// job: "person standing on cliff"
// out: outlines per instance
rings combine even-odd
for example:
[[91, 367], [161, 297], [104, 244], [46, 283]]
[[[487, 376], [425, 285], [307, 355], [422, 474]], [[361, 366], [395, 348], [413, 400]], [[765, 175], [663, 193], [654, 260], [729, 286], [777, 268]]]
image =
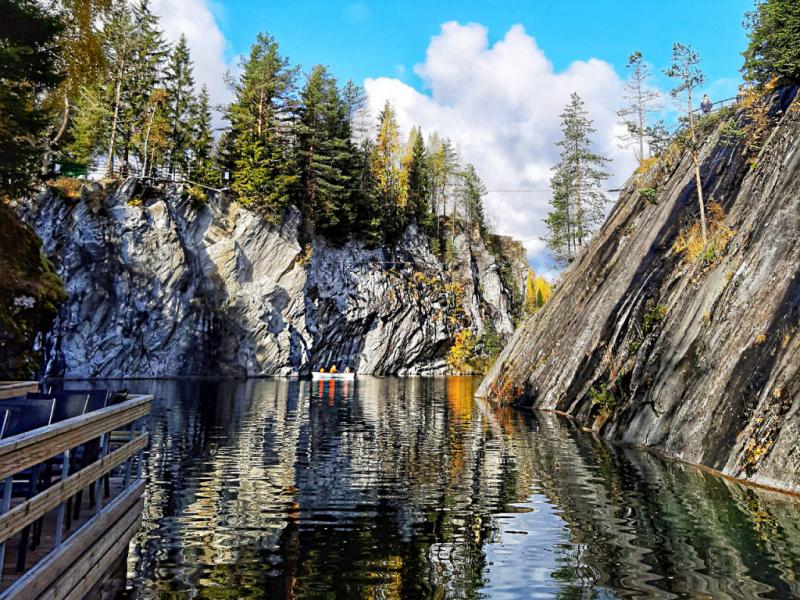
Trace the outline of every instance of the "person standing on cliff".
[[700, 106], [703, 113], [706, 114], [710, 113], [713, 107], [713, 104], [708, 94], [704, 94]]

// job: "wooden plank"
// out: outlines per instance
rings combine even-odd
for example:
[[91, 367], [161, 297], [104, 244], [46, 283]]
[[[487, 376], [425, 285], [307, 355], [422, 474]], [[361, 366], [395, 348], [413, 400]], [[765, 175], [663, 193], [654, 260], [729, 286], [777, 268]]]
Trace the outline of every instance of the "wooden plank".
[[0, 381], [0, 399], [4, 399], [24, 395], [29, 392], [38, 392], [39, 388], [38, 382], [30, 381]]
[[66, 540], [62, 546], [52, 552], [0, 595], [0, 600], [4, 600], [12, 598], [27, 599], [37, 598], [44, 592], [76, 562], [110, 528], [129, 512], [141, 514], [143, 503], [144, 480], [140, 480], [103, 508], [100, 514], [85, 524]]
[[111, 563], [121, 554], [127, 550], [131, 540], [141, 523], [141, 509], [134, 505], [110, 528], [103, 535], [92, 547], [89, 551], [81, 556], [64, 575], [58, 578], [50, 588], [45, 591], [37, 600], [82, 600], [107, 571]]
[[144, 396], [116, 406], [103, 409], [50, 426], [9, 438], [5, 441], [0, 441], [0, 480], [44, 461], [78, 445], [98, 437], [102, 434], [128, 424], [150, 413], [151, 396]]
[[148, 434], [144, 433], [113, 452], [88, 466], [76, 472], [57, 484], [50, 487], [0, 516], [0, 542], [5, 541], [69, 498], [121, 464], [147, 446]]
[[106, 419], [115, 414], [128, 411], [133, 407], [145, 405], [149, 406], [153, 398], [151, 395], [139, 395], [119, 404], [113, 405], [44, 427], [0, 440], [0, 456], [7, 454], [24, 447], [42, 441], [51, 437], [61, 436], [90, 424]]

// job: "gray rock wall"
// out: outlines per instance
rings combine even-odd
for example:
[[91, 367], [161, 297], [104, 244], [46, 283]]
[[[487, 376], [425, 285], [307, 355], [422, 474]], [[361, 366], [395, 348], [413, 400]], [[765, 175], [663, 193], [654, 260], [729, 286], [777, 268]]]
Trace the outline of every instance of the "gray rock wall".
[[[66, 284], [68, 295], [55, 329], [66, 364], [68, 377], [232, 375], [286, 375], [333, 364], [371, 374], [412, 374], [444, 371], [446, 353], [456, 330], [468, 325], [480, 336], [490, 321], [501, 335], [511, 335], [523, 280], [517, 277], [505, 284], [497, 262], [478, 235], [458, 234], [456, 264], [446, 265], [428, 251], [427, 241], [412, 225], [394, 249], [368, 249], [354, 241], [338, 248], [318, 238], [306, 249], [298, 243], [299, 213], [291, 208], [279, 225], [272, 225], [256, 214], [220, 197], [198, 205], [182, 198], [177, 188], [153, 194], [131, 180], [110, 194], [98, 187], [85, 189], [81, 201], [69, 200], [47, 191], [20, 210], [42, 239], [44, 252], [51, 256]], [[524, 254], [508, 257], [517, 273], [525, 272]]]
[[[746, 140], [720, 140], [720, 131], [711, 126], [702, 154], [702, 171], [707, 202], [719, 204], [732, 237], [719, 256], [691, 261], [674, 249], [679, 233], [697, 219], [697, 203], [690, 158], [684, 155], [663, 160], [646, 175], [634, 176], [588, 250], [568, 269], [549, 304], [519, 328], [478, 391], [480, 395], [519, 401], [530, 406], [564, 411], [616, 441], [652, 447], [686, 461], [703, 464], [733, 476], [800, 492], [800, 334], [800, 101], [795, 99], [796, 89], [786, 88], [775, 95], [770, 108], [774, 123], [759, 153], [746, 149]], [[606, 421], [591, 395], [606, 388], [613, 396], [611, 415]], [[638, 190], [649, 186], [659, 189], [654, 205]], [[745, 124], [741, 113], [734, 118]]]

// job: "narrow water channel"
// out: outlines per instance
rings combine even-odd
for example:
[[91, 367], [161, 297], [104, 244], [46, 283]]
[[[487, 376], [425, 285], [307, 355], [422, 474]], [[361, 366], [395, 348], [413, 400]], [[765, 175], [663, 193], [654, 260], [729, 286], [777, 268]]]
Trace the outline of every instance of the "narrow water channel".
[[356, 383], [258, 380], [235, 382], [181, 381], [128, 382], [129, 390], [156, 395], [151, 425], [152, 443], [147, 464], [149, 479], [143, 526], [133, 543], [129, 561], [130, 597], [147, 598], [393, 599], [398, 598], [800, 598], [800, 502], [788, 496], [742, 486], [685, 465], [667, 463], [643, 451], [611, 447], [556, 416], [501, 408], [473, 398], [474, 381], [468, 378], [396, 379], [360, 378]]

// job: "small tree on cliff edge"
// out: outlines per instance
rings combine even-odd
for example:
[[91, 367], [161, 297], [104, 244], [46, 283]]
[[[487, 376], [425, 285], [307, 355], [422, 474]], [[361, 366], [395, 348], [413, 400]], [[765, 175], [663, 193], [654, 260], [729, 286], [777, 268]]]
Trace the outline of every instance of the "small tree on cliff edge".
[[664, 71], [666, 75], [676, 80], [676, 86], [670, 91], [670, 95], [679, 101], [688, 122], [688, 130], [684, 136], [679, 136], [685, 146], [690, 152], [693, 161], [700, 215], [703, 242], [707, 244], [708, 238], [699, 155], [701, 145], [698, 139], [696, 128], [696, 119], [693, 106], [693, 100], [696, 89], [705, 82], [705, 76], [699, 67], [700, 61], [699, 55], [688, 46], [676, 42], [673, 46], [673, 64]]
[[591, 135], [595, 130], [582, 101], [577, 94], [573, 92], [570, 102], [561, 114], [563, 138], [557, 145], [561, 148], [560, 162], [553, 167], [554, 174], [551, 180], [552, 198], [550, 202], [553, 208], [545, 220], [549, 231], [546, 241], [556, 257], [560, 260], [570, 261], [578, 255], [604, 217], [604, 207], [608, 200], [600, 185], [609, 177], [605, 169], [609, 159], [591, 151]]
[[626, 104], [617, 113], [626, 129], [626, 134], [623, 139], [625, 147], [634, 146], [635, 155], [638, 162], [645, 158], [645, 145], [646, 141], [652, 155], [653, 145], [648, 142], [655, 127], [649, 125], [649, 115], [661, 109], [661, 95], [656, 91], [649, 88], [650, 73], [648, 65], [644, 62], [642, 52], [636, 51], [629, 57], [627, 67], [630, 72], [630, 76], [624, 87], [624, 97]]
[[760, 0], [754, 11], [747, 13], [745, 25], [749, 30], [750, 43], [743, 54], [745, 60], [742, 69], [746, 79], [761, 84], [765, 83], [774, 76], [784, 77], [794, 82], [800, 82], [800, 3], [796, 0]]

